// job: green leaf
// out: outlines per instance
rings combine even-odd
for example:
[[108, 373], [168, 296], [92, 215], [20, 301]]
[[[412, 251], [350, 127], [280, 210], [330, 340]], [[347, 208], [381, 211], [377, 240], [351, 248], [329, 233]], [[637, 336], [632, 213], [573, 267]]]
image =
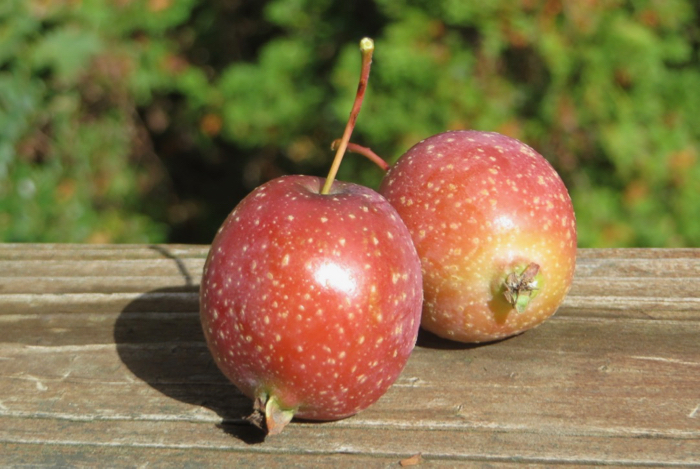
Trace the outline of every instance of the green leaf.
[[36, 70], [41, 70], [47, 68], [54, 72], [60, 83], [69, 83], [75, 81], [79, 75], [85, 72], [90, 65], [93, 57], [103, 50], [104, 46], [103, 42], [97, 33], [89, 30], [81, 29], [76, 26], [66, 25], [50, 32], [43, 36], [36, 46], [31, 55], [30, 60]]

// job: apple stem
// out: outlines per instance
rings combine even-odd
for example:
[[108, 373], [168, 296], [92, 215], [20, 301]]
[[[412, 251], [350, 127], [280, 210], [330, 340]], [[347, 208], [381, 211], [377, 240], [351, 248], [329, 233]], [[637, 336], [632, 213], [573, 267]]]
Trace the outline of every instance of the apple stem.
[[535, 296], [538, 289], [538, 279], [536, 278], [540, 268], [538, 264], [530, 262], [520, 275], [512, 271], [506, 278], [504, 282], [504, 297], [513, 308], [519, 313], [524, 312], [530, 301]]
[[281, 408], [278, 401], [274, 397], [270, 397], [265, 406], [265, 413], [267, 433], [269, 435], [279, 434], [293, 418], [294, 414], [294, 410], [284, 409]]
[[329, 172], [324, 185], [320, 194], [328, 194], [336, 177], [341, 162], [348, 145], [353, 130], [363, 101], [368, 81], [374, 49], [374, 43], [372, 39], [368, 38], [363, 38], [360, 42], [360, 49], [362, 56], [362, 66], [359, 84], [351, 112], [342, 137], [339, 144]]
[[[391, 167], [388, 163], [369, 148], [348, 141], [347, 148], [348, 152], [356, 153], [364, 156], [377, 165], [381, 169], [386, 172]], [[331, 149], [335, 151], [338, 147], [342, 139], [335, 139], [331, 145]]]
[[246, 418], [247, 421], [264, 431], [268, 435], [275, 435], [280, 433], [293, 418], [295, 411], [292, 409], [282, 409], [277, 399], [273, 396], [264, 393], [261, 395], [257, 396], [254, 402], [254, 406], [253, 413]]

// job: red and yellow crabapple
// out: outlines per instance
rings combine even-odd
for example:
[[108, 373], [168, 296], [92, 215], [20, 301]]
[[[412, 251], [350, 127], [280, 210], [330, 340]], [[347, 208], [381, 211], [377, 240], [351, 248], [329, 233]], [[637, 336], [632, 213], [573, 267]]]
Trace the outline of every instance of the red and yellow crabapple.
[[375, 191], [358, 185], [335, 181], [328, 194], [320, 194], [322, 179], [309, 176], [284, 176], [260, 186], [245, 198], [226, 219], [214, 240], [204, 268], [200, 299], [201, 320], [208, 345], [219, 368], [246, 395], [256, 401], [256, 409], [269, 434], [278, 433], [293, 416], [316, 420], [340, 419], [354, 414], [378, 400], [399, 376], [415, 344], [420, 323], [422, 292], [420, 262], [408, 231], [393, 207]]
[[408, 227], [421, 260], [424, 286], [424, 311], [421, 324], [424, 328], [442, 337], [464, 342], [483, 342], [508, 337], [536, 326], [555, 313], [570, 288], [574, 273], [576, 253], [576, 221], [570, 197], [560, 177], [548, 162], [530, 147], [517, 140], [497, 133], [476, 131], [451, 131], [432, 136], [409, 149], [388, 171], [379, 190], [397, 210]]

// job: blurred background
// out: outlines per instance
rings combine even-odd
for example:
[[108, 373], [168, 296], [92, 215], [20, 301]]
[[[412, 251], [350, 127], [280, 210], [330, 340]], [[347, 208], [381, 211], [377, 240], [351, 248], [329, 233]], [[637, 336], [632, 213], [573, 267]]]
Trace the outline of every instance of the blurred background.
[[[542, 153], [559, 172], [570, 190], [577, 215], [580, 247], [645, 246], [700, 246], [700, 2], [693, 0], [361, 0], [346, 2], [323, 0], [0, 0], [0, 242], [208, 243], [229, 211], [255, 186], [286, 173], [325, 175], [332, 159], [330, 141], [341, 136], [356, 90], [360, 64], [358, 41], [365, 35], [375, 39], [376, 49], [367, 95], [353, 138], [392, 162], [417, 141], [448, 129], [493, 130], [521, 139]], [[383, 173], [357, 154], [346, 156], [339, 178], [377, 187]]]

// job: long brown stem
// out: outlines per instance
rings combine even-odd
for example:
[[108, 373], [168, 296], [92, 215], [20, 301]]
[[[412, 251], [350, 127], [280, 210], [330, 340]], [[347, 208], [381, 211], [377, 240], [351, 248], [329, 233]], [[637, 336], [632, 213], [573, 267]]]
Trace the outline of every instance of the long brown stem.
[[336, 177], [341, 162], [348, 145], [353, 130], [360, 111], [365, 92], [367, 86], [374, 48], [374, 43], [372, 39], [368, 38], [363, 38], [360, 42], [360, 49], [362, 56], [362, 67], [360, 79], [352, 109], [342, 137], [324, 185], [320, 194], [328, 194]]

